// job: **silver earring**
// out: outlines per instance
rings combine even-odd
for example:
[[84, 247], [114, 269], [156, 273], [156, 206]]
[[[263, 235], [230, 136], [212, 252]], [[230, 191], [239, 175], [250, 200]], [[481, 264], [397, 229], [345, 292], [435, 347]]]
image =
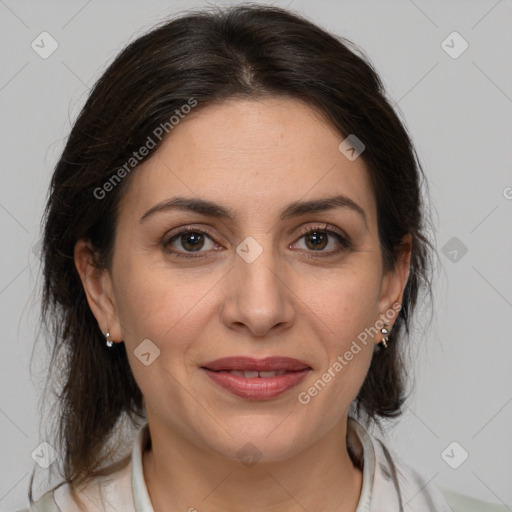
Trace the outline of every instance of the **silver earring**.
[[384, 335], [382, 339], [379, 343], [378, 345], [382, 348], [385, 349], [387, 348], [387, 341], [389, 341], [389, 337], [385, 336], [389, 334], [389, 330], [387, 329], [388, 325], [387, 323], [384, 323], [384, 327], [381, 329], [381, 333]]
[[109, 349], [110, 348], [113, 346], [113, 341], [109, 339], [110, 335], [110, 333], [108, 332], [104, 335], [106, 339], [106, 345]]

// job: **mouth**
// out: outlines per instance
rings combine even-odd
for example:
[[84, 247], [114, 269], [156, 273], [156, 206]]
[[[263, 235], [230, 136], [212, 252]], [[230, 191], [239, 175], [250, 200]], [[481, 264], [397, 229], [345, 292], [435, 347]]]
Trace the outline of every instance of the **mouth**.
[[248, 357], [233, 357], [218, 359], [205, 364], [200, 367], [213, 382], [224, 390], [239, 397], [251, 400], [267, 400], [281, 395], [290, 390], [301, 382], [312, 369], [307, 363], [293, 358], [279, 356], [262, 359], [256, 359]]
[[285, 374], [287, 370], [265, 371], [260, 371], [226, 370], [210, 370], [219, 373], [227, 373], [250, 379], [253, 378], [269, 378], [279, 376]]
[[268, 372], [277, 371], [299, 371], [310, 368], [308, 364], [297, 359], [283, 356], [275, 356], [259, 359], [243, 356], [237, 356], [233, 357], [226, 357], [214, 360], [204, 364], [200, 367], [214, 371]]

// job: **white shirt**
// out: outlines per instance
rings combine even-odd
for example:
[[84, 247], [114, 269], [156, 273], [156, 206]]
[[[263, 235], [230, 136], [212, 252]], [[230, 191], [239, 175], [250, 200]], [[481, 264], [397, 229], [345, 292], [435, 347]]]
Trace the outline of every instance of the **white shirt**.
[[[415, 470], [402, 462], [384, 444], [381, 440], [371, 435], [353, 418], [349, 416], [347, 426], [347, 444], [363, 474], [361, 495], [355, 512], [473, 512], [500, 512], [508, 509], [459, 494], [447, 489], [439, 489]], [[149, 441], [148, 423], [145, 423], [137, 432], [129, 464], [111, 475], [95, 478], [84, 493], [79, 494], [89, 512], [154, 512], [146, 485], [143, 472], [142, 455]], [[18, 512], [83, 512], [71, 496], [69, 484], [64, 483], [48, 491], [29, 509], [25, 509]]]

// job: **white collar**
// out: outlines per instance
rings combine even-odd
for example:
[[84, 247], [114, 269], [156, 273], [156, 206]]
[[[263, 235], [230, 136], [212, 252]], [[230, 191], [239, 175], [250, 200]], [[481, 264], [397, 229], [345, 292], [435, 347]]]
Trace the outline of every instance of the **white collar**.
[[[409, 466], [404, 464], [385, 445], [381, 440], [369, 434], [357, 420], [349, 416], [347, 424], [347, 444], [357, 465], [362, 468], [363, 473], [361, 495], [355, 512], [395, 512], [399, 510], [406, 512], [447, 512], [452, 511], [439, 489]], [[120, 512], [154, 512], [147, 489], [143, 472], [142, 454], [148, 445], [150, 435], [147, 421], [136, 433], [129, 464], [115, 473], [96, 479], [97, 486], [91, 486], [84, 494], [78, 493], [88, 502], [94, 503], [90, 510], [96, 512], [100, 510]], [[69, 492], [69, 484], [55, 488], [54, 499], [61, 511], [72, 512], [79, 511]]]
[[[381, 440], [371, 436], [355, 418], [349, 416], [347, 424], [347, 442], [352, 452], [362, 467], [363, 475], [361, 493], [356, 512], [397, 512], [395, 510], [437, 512], [452, 512], [442, 495], [439, 490], [427, 485], [427, 481], [416, 471], [397, 460], [393, 453], [389, 451]], [[147, 423], [138, 431], [132, 454], [132, 483], [135, 512], [154, 512], [143, 475], [142, 454], [149, 440], [148, 424]], [[401, 499], [398, 494], [396, 487], [400, 489]]]
[[[375, 464], [375, 456], [372, 442], [369, 436], [362, 426], [354, 419], [349, 416], [347, 427], [347, 441], [350, 445], [354, 454], [358, 458], [363, 457], [364, 461], [363, 474], [363, 479], [361, 495], [356, 512], [369, 512], [369, 506], [370, 502]], [[143, 473], [142, 454], [148, 444], [149, 438], [149, 434], [148, 423], [145, 423], [138, 431], [133, 447], [131, 463], [132, 468], [131, 472], [133, 493], [133, 499], [135, 508], [135, 512], [154, 512], [146, 485]]]

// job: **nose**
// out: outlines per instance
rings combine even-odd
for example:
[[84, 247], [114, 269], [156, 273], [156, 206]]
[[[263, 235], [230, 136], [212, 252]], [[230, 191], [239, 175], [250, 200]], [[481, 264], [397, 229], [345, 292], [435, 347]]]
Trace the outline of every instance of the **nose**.
[[287, 281], [283, 262], [278, 260], [271, 249], [265, 249], [254, 261], [246, 260], [237, 254], [234, 260], [234, 267], [226, 277], [226, 297], [222, 313], [224, 323], [228, 328], [237, 330], [241, 333], [245, 331], [255, 337], [261, 337], [287, 329], [292, 325], [295, 313], [294, 296], [291, 285]]

